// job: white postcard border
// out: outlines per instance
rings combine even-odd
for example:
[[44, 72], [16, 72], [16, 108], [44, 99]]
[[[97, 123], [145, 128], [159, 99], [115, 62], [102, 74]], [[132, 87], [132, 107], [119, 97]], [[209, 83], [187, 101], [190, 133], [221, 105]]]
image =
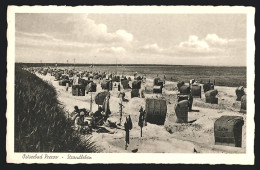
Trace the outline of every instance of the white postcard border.
[[[255, 127], [254, 116], [255, 112], [254, 95], [255, 65], [254, 63], [255, 49], [254, 37], [255, 31], [254, 21], [255, 9], [252, 7], [246, 7], [238, 6], [234, 7], [222, 6], [215, 7], [211, 6], [148, 6], [112, 6], [108, 7], [102, 6], [81, 6], [77, 7], [37, 6], [9, 6], [7, 14], [8, 27], [7, 34], [8, 43], [7, 56], [7, 111], [6, 115], [7, 119], [7, 136], [6, 140], [7, 160], [8, 163], [62, 163], [66, 164], [87, 163], [102, 163], [106, 164], [111, 163], [173, 163], [196, 164], [254, 164], [254, 145]], [[124, 154], [126, 153], [20, 153], [14, 152], [14, 75], [15, 53], [15, 13], [68, 13], [73, 13], [172, 13], [205, 14], [210, 13], [219, 14], [223, 13], [228, 14], [247, 14], [247, 102], [247, 112], [246, 153], [244, 154], [177, 154], [163, 153], [165, 154], [130, 153]], [[42, 159], [30, 159], [24, 159], [26, 154], [42, 156]], [[69, 154], [78, 156], [82, 154], [85, 159], [67, 159]], [[49, 156], [58, 156], [58, 159], [45, 159], [46, 154]]]

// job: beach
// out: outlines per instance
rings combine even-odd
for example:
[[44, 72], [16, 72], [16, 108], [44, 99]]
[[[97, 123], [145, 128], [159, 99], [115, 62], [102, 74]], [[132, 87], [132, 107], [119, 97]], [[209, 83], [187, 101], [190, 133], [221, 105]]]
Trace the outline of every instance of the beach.
[[[133, 128], [130, 132], [130, 142], [126, 151], [125, 146], [125, 131], [123, 126], [119, 126], [116, 128], [105, 127], [109, 131], [105, 133], [92, 132], [92, 139], [100, 149], [99, 152], [106, 153], [129, 153], [133, 152], [142, 153], [246, 153], [246, 114], [239, 113], [241, 102], [236, 101], [235, 87], [215, 86], [219, 93], [217, 95], [219, 102], [218, 104], [213, 104], [205, 103], [205, 96], [203, 91], [202, 94], [202, 98], [193, 98], [193, 104], [192, 111], [188, 113], [188, 119], [189, 123], [184, 124], [176, 123], [176, 116], [174, 112], [174, 106], [177, 101], [177, 82], [171, 81], [165, 81], [165, 85], [162, 94], [153, 94], [147, 90], [153, 88], [153, 79], [147, 78], [141, 89], [142, 90], [146, 87], [147, 92], [144, 98], [131, 98], [131, 89], [124, 90], [122, 87], [121, 90], [126, 94], [125, 98], [129, 100], [129, 102], [123, 102], [123, 112], [122, 125], [125, 121], [125, 118], [130, 115], [133, 123]], [[242, 129], [242, 147], [235, 147], [220, 145], [215, 145], [214, 140], [214, 122], [223, 115], [227, 115], [242, 116], [245, 122]], [[139, 110], [141, 106], [145, 108], [145, 98], [160, 98], [167, 100], [167, 113], [164, 125], [158, 125], [149, 123], [142, 129], [143, 133], [142, 138], [140, 135], [140, 127], [138, 126]], [[91, 94], [89, 93], [84, 96], [72, 96], [71, 91], [71, 86], [67, 92], [65, 86], [59, 86], [59, 82], [54, 80], [54, 78], [48, 74], [46, 76], [36, 73], [36, 75], [54, 86], [58, 94], [58, 99], [61, 103], [61, 105], [68, 114], [64, 116], [70, 117], [68, 116], [74, 109], [75, 104], [80, 108], [90, 109], [90, 104]], [[115, 87], [110, 93], [110, 109], [112, 113], [108, 119], [109, 121], [119, 123], [119, 106], [120, 100], [118, 97], [119, 91]], [[100, 83], [100, 80], [93, 80], [97, 85], [97, 92], [92, 92], [92, 99], [94, 100], [97, 93], [102, 91]], [[98, 110], [98, 105], [93, 101], [92, 109], [94, 111]], [[85, 134], [80, 137], [84, 140]]]

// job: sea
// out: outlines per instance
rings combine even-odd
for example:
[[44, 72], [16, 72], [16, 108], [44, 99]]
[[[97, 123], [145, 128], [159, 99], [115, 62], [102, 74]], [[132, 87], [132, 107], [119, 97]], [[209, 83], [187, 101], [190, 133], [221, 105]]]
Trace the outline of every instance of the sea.
[[[246, 73], [246, 67], [228, 67], [206, 66], [182, 66], [184, 65], [178, 66], [158, 65], [154, 65], [144, 66], [146, 65], [138, 66], [125, 66], [119, 65], [121, 66], [96, 66], [92, 67], [86, 66], [76, 66], [74, 69], [84, 71], [84, 70], [91, 71], [97, 71], [111, 73], [116, 73], [119, 75], [133, 75], [137, 72], [141, 76], [145, 76], [148, 78], [152, 78], [159, 77], [168, 81], [180, 81], [189, 82], [189, 80], [194, 79], [201, 83], [214, 82], [215, 80], [215, 85], [220, 86], [237, 87], [242, 86], [246, 87], [247, 76]], [[74, 67], [70, 67], [71, 70]]]
[[223, 66], [208, 66], [186, 65], [95, 65], [92, 67], [88, 64], [80, 64], [82, 65], [76, 64], [57, 64], [57, 68], [55, 63], [16, 63], [17, 67], [19, 65], [23, 67], [46, 67], [50, 66], [51, 68], [56, 67], [56, 68], [71, 69], [75, 69], [79, 71], [90, 71], [111, 73], [115, 73], [119, 75], [133, 76], [137, 72], [141, 76], [145, 76], [152, 79], [156, 77], [159, 77], [168, 81], [180, 81], [189, 82], [189, 80], [194, 79], [198, 82], [203, 84], [209, 82], [214, 82], [215, 80], [215, 85], [219, 86], [236, 87], [242, 86], [247, 87], [247, 67], [237, 67], [231, 66], [233, 67]]

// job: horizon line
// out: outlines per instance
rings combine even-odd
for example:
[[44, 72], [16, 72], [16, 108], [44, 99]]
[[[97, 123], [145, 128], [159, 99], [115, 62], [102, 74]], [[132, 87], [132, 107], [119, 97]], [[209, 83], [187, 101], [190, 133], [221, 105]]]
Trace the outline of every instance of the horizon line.
[[248, 67], [246, 66], [241, 66], [229, 65], [231, 66], [225, 65], [189, 65], [183, 64], [185, 65], [177, 64], [108, 64], [86, 63], [60, 63], [48, 62], [44, 63], [38, 62], [15, 62], [15, 64], [24, 64], [43, 65], [49, 64], [53, 65], [58, 64], [56, 65], [69, 66], [89, 66], [93, 65], [100, 66], [198, 66], [215, 67]]

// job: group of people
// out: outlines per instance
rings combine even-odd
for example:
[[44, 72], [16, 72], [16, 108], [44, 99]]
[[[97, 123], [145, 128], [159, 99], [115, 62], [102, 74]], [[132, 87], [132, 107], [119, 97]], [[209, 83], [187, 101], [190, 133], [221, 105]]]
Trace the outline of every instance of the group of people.
[[73, 111], [71, 116], [73, 121], [74, 121], [74, 126], [75, 130], [82, 132], [84, 131], [90, 133], [92, 132], [93, 128], [95, 128], [98, 126], [102, 126], [106, 120], [107, 120], [108, 116], [104, 111], [104, 110], [100, 105], [97, 111], [93, 113], [88, 110], [84, 109], [79, 109], [78, 106], [74, 106], [74, 111]]

